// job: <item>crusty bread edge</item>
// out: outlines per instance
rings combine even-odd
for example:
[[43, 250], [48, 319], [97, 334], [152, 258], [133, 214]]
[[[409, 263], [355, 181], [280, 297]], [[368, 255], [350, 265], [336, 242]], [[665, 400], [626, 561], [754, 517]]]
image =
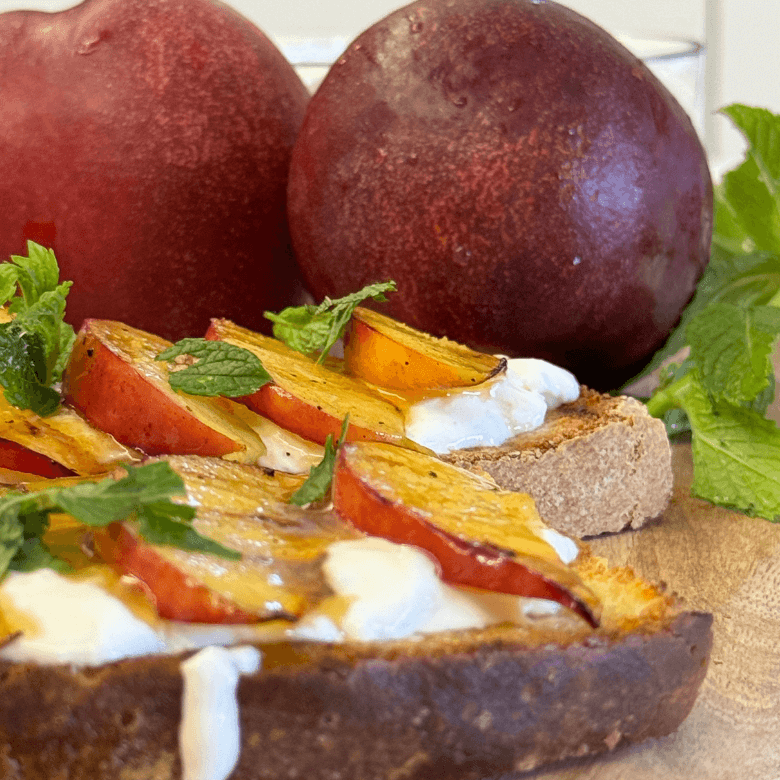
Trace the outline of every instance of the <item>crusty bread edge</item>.
[[550, 412], [541, 429], [519, 436], [506, 446], [455, 451], [445, 459], [459, 466], [488, 473], [502, 488], [531, 493], [542, 519], [555, 529], [578, 538], [639, 527], [662, 513], [669, 502], [673, 485], [671, 450], [663, 422], [650, 416], [642, 403], [631, 397], [604, 395], [583, 387], [580, 399]]
[[[593, 754], [674, 731], [690, 711], [706, 672], [712, 639], [710, 614], [683, 611], [635, 632], [612, 635], [603, 631], [556, 642], [554, 633], [529, 643], [527, 634], [506, 628], [442, 635], [413, 642], [366, 645], [277, 644], [261, 646], [265, 659], [261, 672], [241, 679], [239, 689], [242, 732], [242, 755], [231, 780], [296, 777], [316, 779], [481, 780], [527, 770], [569, 757]], [[177, 739], [182, 697], [181, 657], [153, 656], [91, 669], [0, 663], [0, 775], [7, 780], [178, 780], [181, 776]]]

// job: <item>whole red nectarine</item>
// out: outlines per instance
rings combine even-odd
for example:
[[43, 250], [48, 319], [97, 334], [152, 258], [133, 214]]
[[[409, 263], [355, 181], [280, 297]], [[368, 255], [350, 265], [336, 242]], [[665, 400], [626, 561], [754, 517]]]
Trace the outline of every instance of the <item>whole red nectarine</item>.
[[603, 30], [557, 3], [526, 0], [419, 0], [384, 19], [359, 36], [334, 65], [311, 102], [292, 156], [288, 210], [294, 249], [314, 297], [339, 296], [376, 280], [395, 279], [399, 290], [381, 310], [420, 329], [490, 351], [546, 358], [574, 370], [580, 380], [601, 388], [616, 386], [661, 345], [678, 318], [709, 258], [713, 191], [705, 154], [687, 114], [643, 64]]
[[63, 13], [9, 12], [0, 16], [0, 259], [24, 251], [27, 237], [54, 247], [64, 278], [75, 282], [68, 301], [68, 319], [77, 327], [85, 317], [117, 319], [172, 339], [204, 333], [212, 316], [228, 317], [250, 327], [264, 327], [263, 308], [278, 308], [291, 299], [299, 283], [289, 246], [285, 197], [290, 152], [308, 99], [307, 91], [285, 58], [259, 29], [228, 7], [212, 0], [89, 0]]

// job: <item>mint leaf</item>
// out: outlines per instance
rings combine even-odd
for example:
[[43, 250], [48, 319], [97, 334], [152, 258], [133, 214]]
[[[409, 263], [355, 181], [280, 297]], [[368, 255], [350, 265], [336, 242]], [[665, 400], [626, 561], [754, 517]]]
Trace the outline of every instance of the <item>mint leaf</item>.
[[[15, 268], [16, 280], [21, 291], [22, 299], [27, 307], [35, 305], [43, 294], [56, 288], [59, 282], [59, 268], [53, 251], [42, 246], [32, 241], [27, 241], [28, 256], [12, 255], [10, 260]], [[8, 302], [7, 297], [2, 303]]]
[[52, 414], [58, 408], [60, 400], [59, 394], [47, 384], [46, 354], [43, 339], [36, 333], [25, 333], [14, 322], [0, 324], [0, 381], [7, 401], [18, 408], [30, 409], [40, 416]]
[[285, 308], [279, 315], [265, 311], [264, 316], [273, 322], [273, 333], [275, 337], [297, 351], [307, 355], [312, 355], [320, 351], [324, 345], [328, 342], [331, 329], [332, 319], [328, 312], [317, 313], [317, 307], [310, 305]]
[[726, 221], [719, 227], [719, 233], [727, 225], [732, 236], [736, 229], [743, 230], [742, 252], [764, 250], [776, 254], [780, 253], [780, 115], [775, 115], [765, 109], [736, 104], [723, 109], [748, 141], [748, 148], [745, 161], [738, 168], [724, 175], [719, 206], [726, 206], [729, 212]]
[[[64, 322], [65, 305], [71, 282], [59, 283], [59, 269], [53, 252], [30, 241], [28, 245], [28, 256], [12, 255], [9, 262], [0, 264], [0, 304], [6, 304], [14, 319], [3, 327], [7, 334], [0, 344], [0, 382], [10, 403], [19, 408], [28, 408], [43, 416], [53, 413], [59, 404], [59, 397], [52, 385], [60, 380], [75, 338], [72, 327]], [[21, 348], [13, 342], [20, 339], [24, 342]]]
[[768, 386], [773, 369], [770, 359], [780, 331], [780, 309], [767, 306], [739, 306], [729, 303], [716, 303], [707, 307], [691, 321], [687, 332], [691, 348], [690, 357], [697, 367], [703, 388], [711, 395], [734, 404], [750, 403]]
[[141, 536], [148, 532], [152, 543], [176, 546], [181, 542], [188, 545], [185, 549], [197, 549], [232, 559], [240, 559], [240, 554], [200, 535], [189, 523], [196, 511], [188, 505], [174, 503], [171, 498], [186, 495], [183, 482], [166, 461], [158, 461], [138, 466], [125, 466], [128, 475], [118, 480], [108, 478], [98, 482], [85, 482], [64, 488], [54, 487], [31, 493], [11, 492], [0, 498], [0, 577], [10, 568], [25, 570], [40, 565], [60, 565], [45, 548], [41, 539], [48, 528], [50, 512], [66, 512], [89, 527], [103, 527], [115, 521], [136, 518], [139, 522]]
[[27, 538], [21, 545], [9, 567], [14, 571], [29, 572], [44, 568], [50, 568], [61, 573], [68, 573], [73, 569], [67, 562], [54, 556], [40, 538]]
[[780, 428], [753, 410], [731, 405], [714, 405], [700, 384], [693, 381], [685, 394], [683, 405], [691, 423], [693, 433], [692, 448], [694, 467], [693, 493], [718, 505], [734, 508], [750, 515], [755, 515], [774, 521], [780, 518]]
[[13, 560], [24, 544], [24, 524], [20, 522], [13, 512], [5, 511], [0, 504], [0, 578], [8, 570]]
[[304, 506], [322, 500], [328, 495], [332, 482], [337, 453], [345, 439], [348, 428], [349, 415], [347, 415], [343, 422], [338, 442], [334, 448], [332, 433], [326, 437], [323, 459], [310, 469], [310, 473], [307, 479], [291, 497], [289, 503], [299, 506]]
[[357, 292], [335, 300], [327, 298], [318, 306], [310, 305], [286, 308], [279, 313], [265, 312], [264, 316], [273, 322], [273, 332], [275, 337], [297, 351], [310, 355], [319, 352], [318, 363], [322, 363], [333, 346], [343, 334], [355, 308], [370, 298], [378, 302], [387, 301], [385, 294], [397, 290], [396, 282], [390, 281], [369, 285]]
[[[100, 527], [142, 511], [145, 505], [170, 501], [173, 497], [185, 495], [184, 483], [166, 461], [156, 461], [142, 466], [124, 466], [128, 474], [119, 480], [105, 479], [95, 483], [85, 481], [63, 489], [52, 489], [51, 501], [62, 511], [66, 512], [87, 526]], [[179, 514], [181, 510], [180, 505], [171, 503], [169, 512]], [[195, 511], [190, 507], [185, 507], [191, 518]], [[39, 496], [47, 490], [29, 496]]]
[[706, 392], [694, 368], [673, 384], [659, 391], [648, 403], [648, 408], [654, 416], [663, 416], [673, 409], [683, 410], [690, 425], [694, 471], [693, 494], [717, 504], [774, 521], [780, 518], [780, 431], [775, 424], [753, 408], [716, 401]]
[[[181, 520], [176, 519], [176, 512], [172, 512], [166, 503], [146, 504], [138, 514], [138, 529], [142, 537], [152, 544], [172, 546], [182, 550], [205, 553], [233, 560], [241, 560], [241, 554], [209, 538], [203, 536], [191, 525], [187, 522], [193, 516], [185, 511], [180, 512]], [[191, 510], [191, 507], [176, 505], [180, 510]]]
[[169, 382], [172, 388], [194, 395], [237, 397], [251, 394], [272, 380], [258, 357], [248, 350], [222, 341], [212, 341], [196, 338], [187, 338], [178, 342], [158, 355], [156, 359], [175, 363], [180, 357], [184, 359], [179, 370], [173, 369], [169, 372]]

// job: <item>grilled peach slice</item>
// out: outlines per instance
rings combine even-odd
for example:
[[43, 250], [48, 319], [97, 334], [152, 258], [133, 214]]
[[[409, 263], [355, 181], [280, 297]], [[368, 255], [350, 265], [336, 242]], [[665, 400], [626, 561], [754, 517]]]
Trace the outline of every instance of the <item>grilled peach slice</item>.
[[0, 438], [0, 468], [6, 469], [29, 475], [35, 475], [46, 478], [56, 478], [73, 475], [72, 471], [48, 457], [21, 445], [16, 442]]
[[362, 531], [397, 542], [411, 544], [426, 550], [439, 562], [442, 578], [451, 583], [518, 595], [554, 600], [576, 612], [592, 625], [598, 624], [600, 602], [549, 542], [557, 537], [541, 520], [531, 497], [526, 494], [504, 491], [480, 477], [421, 453], [382, 443], [346, 443], [339, 449], [333, 481], [333, 504], [336, 511]]
[[[72, 408], [63, 405], [52, 415], [42, 418], [29, 409], [20, 409], [10, 405], [0, 391], [0, 437], [10, 444], [0, 444], [0, 465], [49, 477], [64, 476], [68, 474], [95, 475], [107, 473], [118, 464], [139, 461], [142, 454], [119, 443], [109, 434], [94, 427]], [[16, 465], [11, 465], [11, 441], [16, 447]], [[46, 462], [60, 465], [46, 467]]]
[[335, 541], [360, 537], [359, 533], [331, 512], [302, 511], [285, 503], [304, 478], [270, 473], [258, 468], [216, 459], [170, 458], [169, 463], [184, 480], [188, 501], [198, 507], [193, 523], [199, 532], [243, 554], [240, 562], [151, 543], [139, 538], [133, 522], [116, 523], [93, 533], [96, 552], [119, 572], [137, 579], [162, 618], [199, 623], [254, 623], [276, 619], [293, 620], [330, 594], [320, 568], [326, 547]]
[[67, 401], [97, 427], [127, 446], [137, 448], [148, 454], [194, 454], [223, 457], [244, 462], [256, 462], [266, 451], [261, 437], [241, 420], [233, 402], [226, 399], [195, 396], [175, 392], [169, 387], [167, 363], [156, 360], [156, 356], [170, 345], [168, 341], [118, 322], [92, 319], [85, 321], [79, 333], [63, 378], [63, 393]]
[[353, 314], [344, 337], [344, 360], [346, 373], [383, 388], [400, 391], [410, 391], [475, 385], [485, 381], [503, 370], [506, 361], [498, 357], [477, 352], [459, 343], [434, 337], [367, 308], [358, 307]]
[[403, 417], [399, 409], [373, 392], [361, 382], [318, 364], [306, 356], [290, 348], [280, 341], [248, 330], [224, 319], [213, 319], [206, 335], [207, 339], [224, 341], [244, 348], [256, 354], [274, 381], [265, 385], [253, 394], [239, 399], [250, 408], [300, 436], [323, 445], [328, 435], [338, 438], [344, 418], [349, 414], [347, 440], [375, 440], [396, 442], [414, 446], [405, 439]]

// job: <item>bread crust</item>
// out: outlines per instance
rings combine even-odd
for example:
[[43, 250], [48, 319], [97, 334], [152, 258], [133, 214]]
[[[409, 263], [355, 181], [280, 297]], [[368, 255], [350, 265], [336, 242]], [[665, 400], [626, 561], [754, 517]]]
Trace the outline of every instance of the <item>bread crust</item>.
[[[669, 734], [687, 717], [705, 675], [712, 641], [712, 615], [696, 612], [680, 612], [631, 633], [582, 630], [581, 635], [549, 626], [488, 629], [393, 643], [331, 645], [285, 642], [259, 646], [265, 656], [261, 672], [240, 679], [239, 692], [242, 729], [242, 754], [231, 780], [306, 778], [313, 780], [482, 780], [528, 770], [553, 761], [610, 750], [621, 744]], [[119, 662], [94, 669], [0, 663], [0, 777], [12, 780], [180, 780], [178, 738], [183, 684], [179, 666], [183, 656], [157, 656]]]
[[643, 403], [626, 396], [609, 396], [583, 387], [579, 399], [549, 412], [544, 424], [534, 431], [520, 435], [503, 445], [455, 451], [444, 459], [464, 468], [486, 472], [503, 488], [531, 493], [545, 522], [559, 531], [579, 538], [641, 526], [663, 512], [670, 498], [673, 484], [670, 446], [663, 422], [650, 416]]

